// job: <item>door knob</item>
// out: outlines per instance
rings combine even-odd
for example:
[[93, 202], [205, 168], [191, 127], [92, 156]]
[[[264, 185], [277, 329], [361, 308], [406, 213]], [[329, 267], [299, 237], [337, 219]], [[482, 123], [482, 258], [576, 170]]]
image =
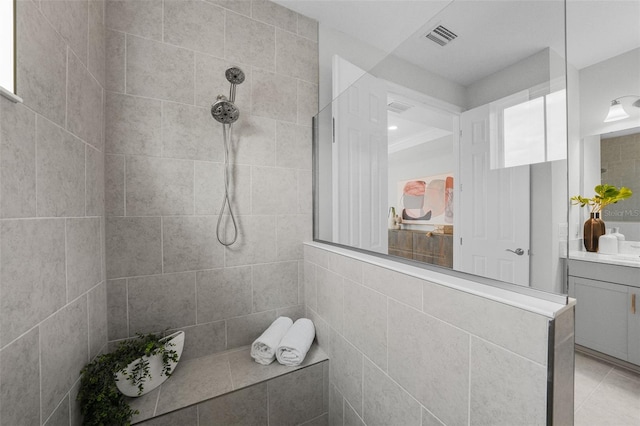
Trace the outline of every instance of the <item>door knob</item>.
[[524, 254], [524, 250], [521, 248], [519, 248], [515, 250], [509, 249], [504, 250], [510, 252], [511, 252], [519, 256], [522, 256]]

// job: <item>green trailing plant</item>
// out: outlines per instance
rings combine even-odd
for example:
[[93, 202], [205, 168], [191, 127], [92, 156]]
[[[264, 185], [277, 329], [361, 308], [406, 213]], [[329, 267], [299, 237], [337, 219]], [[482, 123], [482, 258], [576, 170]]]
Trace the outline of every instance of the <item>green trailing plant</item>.
[[581, 207], [590, 206], [590, 213], [599, 213], [608, 205], [617, 203], [617, 202], [632, 197], [632, 191], [626, 187], [622, 187], [618, 188], [612, 185], [604, 184], [595, 186], [594, 190], [596, 193], [593, 197], [588, 198], [578, 195], [571, 197], [572, 205], [580, 205]]
[[[179, 361], [177, 352], [171, 349], [172, 343], [161, 341], [162, 337], [154, 334], [143, 335], [138, 333], [137, 338], [120, 342], [117, 348], [112, 352], [100, 355], [82, 369], [79, 391], [76, 399], [80, 402], [82, 414], [84, 418], [83, 425], [92, 426], [120, 426], [129, 425], [133, 415], [138, 414], [138, 410], [132, 410], [128, 403], [126, 398], [118, 389], [116, 383], [116, 372], [122, 372], [130, 383], [138, 388], [138, 394], [142, 394], [145, 379], [151, 378], [147, 356], [161, 355], [163, 363], [163, 374], [170, 377], [171, 363]], [[128, 365], [138, 359], [142, 359], [135, 366], [129, 375], [124, 371]]]

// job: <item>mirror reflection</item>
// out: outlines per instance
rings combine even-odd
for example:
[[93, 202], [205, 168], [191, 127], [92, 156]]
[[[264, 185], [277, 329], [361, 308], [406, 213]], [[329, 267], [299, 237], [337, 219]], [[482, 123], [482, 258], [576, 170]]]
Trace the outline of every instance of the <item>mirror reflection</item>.
[[402, 258], [432, 266], [444, 267], [525, 287], [561, 292], [564, 269], [560, 248], [567, 235], [567, 144], [564, 2], [525, 2], [453, 1], [427, 22], [413, 35], [371, 68], [363, 58], [364, 46], [355, 54], [344, 46], [362, 45], [342, 34], [332, 34], [320, 48], [332, 52], [330, 87], [333, 100], [316, 118], [316, 212], [315, 235], [317, 239]]

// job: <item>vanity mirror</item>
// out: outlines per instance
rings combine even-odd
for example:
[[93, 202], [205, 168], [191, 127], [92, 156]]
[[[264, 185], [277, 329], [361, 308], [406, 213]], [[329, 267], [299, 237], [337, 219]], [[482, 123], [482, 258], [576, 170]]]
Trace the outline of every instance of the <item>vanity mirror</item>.
[[[565, 272], [561, 249], [567, 237], [567, 144], [564, 1], [509, 2], [493, 1], [453, 1], [432, 17], [420, 29], [372, 67], [364, 52], [373, 50], [366, 43], [344, 35], [320, 28], [321, 76], [324, 67], [330, 68], [331, 79], [321, 81], [320, 92], [331, 91], [332, 102], [320, 111], [315, 121], [315, 239], [365, 250], [432, 267], [441, 267], [527, 288], [560, 293]], [[334, 54], [330, 65], [322, 63], [323, 49]], [[392, 208], [401, 219], [400, 230], [388, 215]]]

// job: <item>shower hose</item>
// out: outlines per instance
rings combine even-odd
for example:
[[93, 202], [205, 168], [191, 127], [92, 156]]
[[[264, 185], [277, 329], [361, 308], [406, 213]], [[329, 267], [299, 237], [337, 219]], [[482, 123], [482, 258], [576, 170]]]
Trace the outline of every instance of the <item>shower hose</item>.
[[[219, 242], [225, 246], [230, 246], [236, 242], [238, 235], [238, 229], [236, 221], [230, 201], [229, 188], [229, 179], [230, 157], [229, 153], [230, 149], [232, 128], [232, 124], [222, 124], [223, 132], [224, 156], [224, 195], [218, 218], [216, 229], [216, 235]], [[228, 213], [233, 225], [233, 237], [231, 241], [224, 241], [224, 239], [221, 235], [221, 226], [225, 207], [228, 207]]]

